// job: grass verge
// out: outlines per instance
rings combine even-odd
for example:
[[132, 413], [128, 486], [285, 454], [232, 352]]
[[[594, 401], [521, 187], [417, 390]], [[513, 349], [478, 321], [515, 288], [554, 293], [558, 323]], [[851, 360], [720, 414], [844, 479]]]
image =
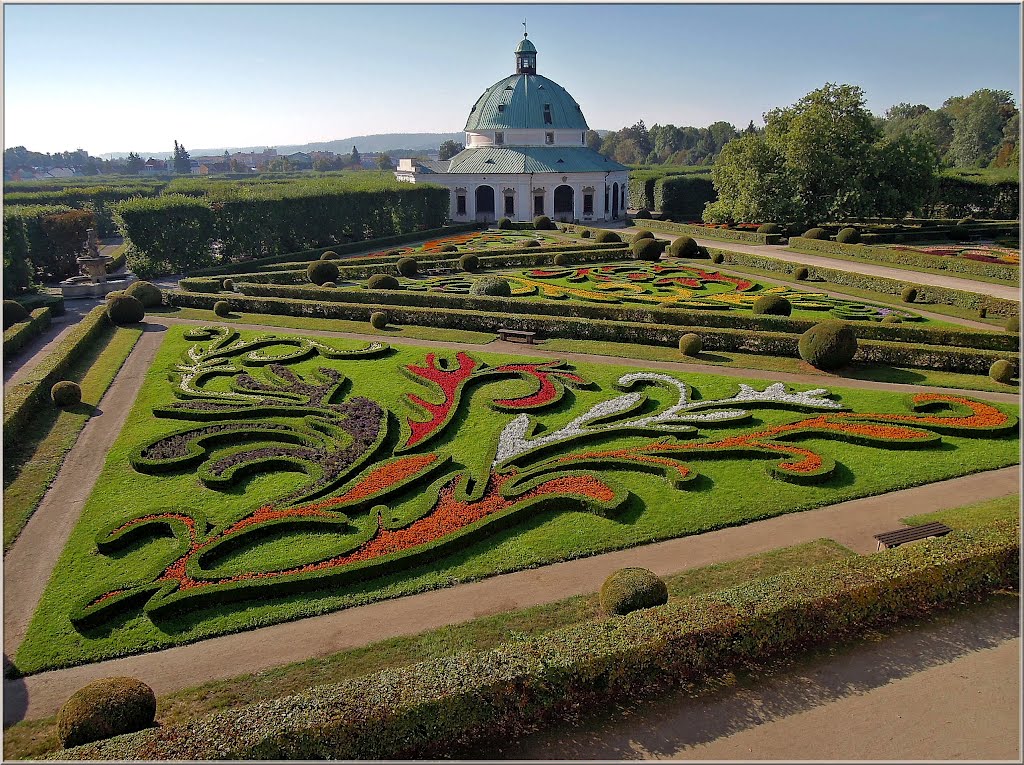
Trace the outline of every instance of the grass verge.
[[1019, 393], [1019, 385], [1006, 385], [995, 381], [986, 375], [976, 375], [920, 369], [913, 369], [856, 363], [836, 373], [817, 370], [799, 359], [724, 351], [704, 352], [695, 357], [686, 357], [673, 348], [601, 341], [553, 339], [538, 344], [543, 350], [593, 354], [619, 358], [714, 365], [725, 368], [750, 369], [798, 374], [816, 375], [832, 380], [846, 378], [889, 383], [895, 383], [1007, 393]]
[[107, 329], [88, 352], [77, 359], [64, 378], [80, 382], [83, 401], [77, 406], [62, 410], [52, 406], [42, 408], [24, 429], [25, 437], [3, 451], [4, 484], [3, 503], [4, 550], [8, 549], [26, 524], [56, 476], [66, 455], [143, 332], [140, 328], [120, 327]]
[[[386, 669], [449, 656], [462, 651], [491, 649], [513, 637], [532, 636], [601, 616], [598, 595], [594, 593], [551, 603], [494, 615], [409, 636], [398, 637], [302, 662], [289, 664], [263, 672], [214, 681], [159, 697], [157, 719], [163, 725], [176, 725], [212, 712], [300, 692], [318, 685], [333, 683]], [[831, 540], [823, 539], [680, 573], [666, 578], [671, 598], [683, 598], [734, 586], [754, 579], [855, 556], [853, 552]], [[60, 748], [55, 717], [20, 722], [4, 730], [4, 753], [10, 759], [35, 759]]]

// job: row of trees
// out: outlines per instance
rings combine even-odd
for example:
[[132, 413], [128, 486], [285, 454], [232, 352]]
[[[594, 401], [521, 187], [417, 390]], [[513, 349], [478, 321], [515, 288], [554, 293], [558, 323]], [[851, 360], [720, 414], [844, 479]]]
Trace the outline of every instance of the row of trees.
[[[647, 164], [700, 165], [711, 164], [727, 143], [740, 135], [733, 125], [724, 121], [718, 121], [705, 128], [687, 127], [677, 127], [673, 125], [655, 125], [648, 129], [642, 119], [632, 126], [600, 136], [596, 131], [587, 131], [586, 145], [608, 157], [624, 164]], [[752, 122], [747, 131], [755, 131]]]

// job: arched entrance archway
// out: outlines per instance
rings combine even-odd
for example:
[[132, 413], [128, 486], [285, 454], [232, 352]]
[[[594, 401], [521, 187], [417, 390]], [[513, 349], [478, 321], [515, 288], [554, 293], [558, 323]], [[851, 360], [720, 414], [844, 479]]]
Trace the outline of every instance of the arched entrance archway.
[[553, 202], [554, 216], [557, 220], [566, 220], [571, 221], [575, 219], [574, 210], [574, 191], [571, 186], [562, 184], [554, 190]]
[[476, 215], [476, 221], [489, 222], [495, 220], [495, 193], [493, 187], [486, 185], [481, 185], [476, 188], [475, 193]]
[[613, 184], [612, 191], [612, 215], [613, 219], [618, 219], [619, 213], [619, 185], [617, 182]]

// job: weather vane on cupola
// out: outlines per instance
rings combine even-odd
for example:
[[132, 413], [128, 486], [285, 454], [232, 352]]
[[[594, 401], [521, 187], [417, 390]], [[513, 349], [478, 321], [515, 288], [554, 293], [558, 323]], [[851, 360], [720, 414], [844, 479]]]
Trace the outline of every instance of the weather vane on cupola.
[[527, 22], [525, 18], [522, 24], [524, 28], [524, 40], [520, 42], [516, 50], [516, 73], [533, 75], [536, 74], [536, 61], [537, 51], [534, 45], [528, 39]]

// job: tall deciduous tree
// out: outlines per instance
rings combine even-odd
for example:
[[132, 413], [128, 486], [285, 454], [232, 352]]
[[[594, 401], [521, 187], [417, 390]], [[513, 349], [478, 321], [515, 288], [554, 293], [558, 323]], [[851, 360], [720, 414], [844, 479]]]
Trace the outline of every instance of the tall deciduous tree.
[[942, 108], [952, 116], [953, 137], [949, 147], [949, 158], [954, 166], [961, 167], [985, 166], [993, 159], [1003, 139], [1003, 129], [1016, 110], [1013, 105], [1012, 94], [1008, 91], [981, 89], [966, 97], [956, 97], [947, 100]]
[[137, 153], [130, 152], [127, 159], [126, 168], [127, 173], [131, 175], [138, 175], [144, 167], [145, 163]]
[[174, 146], [173, 167], [175, 172], [179, 174], [187, 174], [191, 173], [191, 165], [190, 156], [183, 145], [179, 145], [175, 139]]
[[439, 145], [439, 159], [443, 161], [450, 159], [465, 149], [465, 146], [461, 143], [451, 140], [446, 140]]

